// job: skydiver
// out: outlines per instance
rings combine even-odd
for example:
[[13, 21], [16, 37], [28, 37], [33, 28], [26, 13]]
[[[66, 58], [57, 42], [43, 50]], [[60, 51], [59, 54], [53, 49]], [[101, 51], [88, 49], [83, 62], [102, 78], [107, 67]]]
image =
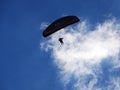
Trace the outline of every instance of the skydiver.
[[63, 39], [64, 38], [59, 38], [58, 41], [62, 44], [60, 45], [64, 44]]

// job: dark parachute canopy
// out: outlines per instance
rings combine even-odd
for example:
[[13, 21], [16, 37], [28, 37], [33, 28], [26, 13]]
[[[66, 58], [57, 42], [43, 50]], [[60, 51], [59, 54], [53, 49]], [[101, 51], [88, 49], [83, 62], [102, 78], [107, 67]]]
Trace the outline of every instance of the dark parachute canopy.
[[80, 21], [78, 17], [74, 16], [66, 16], [64, 17], [63, 17], [55, 21], [46, 28], [43, 32], [43, 36], [46, 37], [61, 29], [67, 26], [75, 23]]

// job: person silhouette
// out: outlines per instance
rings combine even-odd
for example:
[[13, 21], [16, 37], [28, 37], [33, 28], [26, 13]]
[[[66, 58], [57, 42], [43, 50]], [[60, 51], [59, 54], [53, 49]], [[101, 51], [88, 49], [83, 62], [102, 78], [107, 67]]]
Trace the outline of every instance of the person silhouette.
[[63, 39], [64, 38], [59, 38], [58, 41], [62, 44], [60, 45], [64, 44]]

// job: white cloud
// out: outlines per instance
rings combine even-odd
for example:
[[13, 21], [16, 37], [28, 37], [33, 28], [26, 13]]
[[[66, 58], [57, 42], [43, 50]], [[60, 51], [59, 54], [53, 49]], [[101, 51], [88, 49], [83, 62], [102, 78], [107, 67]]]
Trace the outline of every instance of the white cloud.
[[[50, 39], [46, 42], [41, 42], [41, 48], [45, 49], [46, 51], [48, 50], [52, 50], [52, 55], [56, 64], [61, 71], [60, 72], [61, 77], [65, 85], [69, 84], [70, 81], [71, 83], [71, 78], [75, 78], [73, 79], [75, 80], [73, 86], [75, 89], [82, 90], [105, 90], [96, 86], [99, 83], [98, 78], [101, 73], [103, 73], [102, 69], [101, 68], [101, 63], [110, 57], [113, 58], [111, 62], [112, 62], [114, 66], [119, 66], [120, 64], [117, 62], [120, 62], [118, 58], [118, 57], [120, 50], [120, 23], [115, 20], [117, 19], [111, 19], [113, 20], [108, 20], [101, 24], [96, 25], [93, 31], [89, 26], [91, 25], [86, 22], [88, 21], [84, 21], [80, 23], [76, 26], [75, 27], [71, 27], [72, 25], [67, 28], [65, 28], [53, 34]], [[59, 36], [64, 38], [64, 45], [60, 47], [60, 43], [58, 41]], [[115, 88], [112, 90], [117, 90], [118, 84], [120, 84], [120, 82], [115, 83], [114, 80], [114, 76], [113, 78], [112, 76], [113, 80], [110, 82], [115, 84]], [[92, 76], [92, 79], [89, 80], [88, 76]], [[114, 70], [114, 68], [111, 69]], [[106, 89], [109, 90], [111, 89]]]
[[40, 26], [40, 29], [45, 29], [49, 24], [46, 22], [42, 22]]

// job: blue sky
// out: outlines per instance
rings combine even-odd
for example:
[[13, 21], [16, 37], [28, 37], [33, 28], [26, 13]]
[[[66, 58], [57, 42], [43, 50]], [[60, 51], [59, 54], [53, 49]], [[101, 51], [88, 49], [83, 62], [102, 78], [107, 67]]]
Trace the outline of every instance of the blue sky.
[[[54, 57], [55, 52], [54, 48], [59, 46], [54, 45], [54, 47], [53, 47], [46, 52], [42, 49], [40, 47], [40, 42], [44, 43], [44, 41], [48, 41], [48, 39], [44, 39], [42, 36], [43, 29], [40, 29], [40, 27], [41, 23], [45, 22], [50, 23], [58, 18], [59, 18], [66, 15], [75, 15], [79, 17], [80, 17], [82, 23], [86, 22], [90, 24], [90, 26], [97, 27], [96, 24], [101, 23], [99, 24], [104, 26], [105, 22], [108, 19], [112, 19], [114, 16], [119, 22], [120, 16], [120, 1], [118, 0], [108, 0], [110, 1], [104, 0], [50, 0], [1, 0], [0, 3], [0, 38], [1, 42], [0, 47], [0, 73], [1, 71], [0, 78], [0, 90], [74, 90], [74, 81], [75, 81], [79, 82], [75, 79], [75, 80], [68, 78], [70, 81], [67, 85], [63, 82], [65, 77], [62, 78], [60, 72], [61, 74], [60, 69], [64, 71], [66, 70], [66, 68], [62, 68], [61, 69], [60, 64], [56, 64], [55, 62], [59, 56]], [[101, 74], [100, 73], [101, 77], [99, 77], [101, 83], [96, 83], [96, 87], [97, 86], [101, 87], [107, 84], [103, 83], [104, 79], [108, 76], [113, 76], [118, 77], [117, 81], [119, 81], [120, 75], [120, 67], [118, 67], [110, 72], [109, 73], [108, 68], [113, 67], [114, 67], [113, 63], [109, 63], [108, 64], [106, 60], [102, 62], [100, 60], [101, 69], [99, 69], [106, 73]], [[117, 27], [117, 30], [120, 31], [120, 27], [113, 24], [110, 27], [114, 28]], [[116, 34], [114, 35], [118, 38], [116, 45], [119, 43], [119, 39], [120, 37]], [[112, 56], [114, 62], [114, 55], [110, 53], [106, 55], [110, 55]], [[120, 50], [119, 45], [114, 48], [115, 49]], [[87, 81], [91, 80], [92, 76], [91, 77], [89, 76]], [[46, 48], [49, 43], [45, 42], [46, 43], [47, 43], [44, 48]], [[108, 57], [107, 56], [108, 61], [112, 59]], [[80, 88], [77, 90], [83, 90], [78, 86], [75, 86]], [[87, 28], [89, 25], [84, 24]], [[116, 51], [113, 53], [118, 54], [118, 52]], [[111, 47], [107, 49], [107, 50], [111, 50]], [[108, 89], [101, 89], [104, 90], [110, 90]], [[109, 89], [112, 90], [118, 90], [116, 89]], [[56, 40], [55, 42], [59, 44]], [[118, 22], [117, 25], [120, 25]], [[68, 73], [65, 75], [68, 75], [69, 71]], [[49, 42], [52, 43], [53, 45], [53, 42]], [[66, 48], [63, 49], [66, 50]], [[92, 34], [87, 34], [90, 35]], [[117, 62], [120, 60], [116, 61]]]

